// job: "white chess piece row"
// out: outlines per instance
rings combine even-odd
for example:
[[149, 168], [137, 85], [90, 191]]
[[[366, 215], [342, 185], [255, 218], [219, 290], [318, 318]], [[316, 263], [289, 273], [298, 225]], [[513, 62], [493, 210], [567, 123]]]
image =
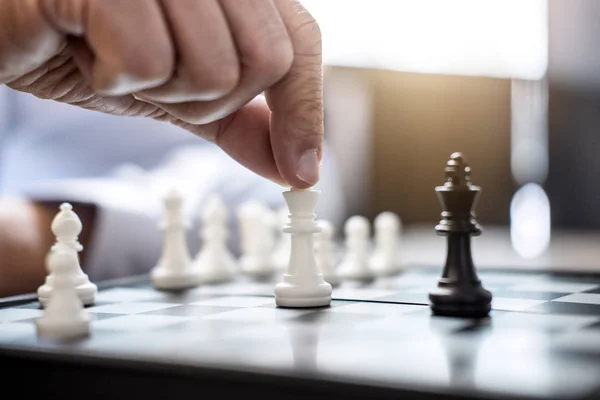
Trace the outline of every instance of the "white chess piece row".
[[203, 243], [202, 247], [193, 258], [188, 247], [186, 233], [190, 224], [184, 220], [182, 212], [182, 196], [179, 191], [173, 190], [164, 199], [164, 213], [163, 220], [160, 226], [164, 233], [164, 240], [162, 254], [156, 265], [150, 272], [152, 282], [156, 288], [166, 290], [182, 290], [194, 287], [206, 283], [217, 283], [231, 280], [237, 271], [237, 263], [227, 247], [228, 231], [227, 232], [228, 215], [225, 205], [219, 197], [215, 195], [209, 198], [202, 213], [202, 228], [200, 233]]
[[401, 224], [400, 218], [394, 213], [387, 211], [379, 214], [374, 221], [375, 230], [374, 249], [370, 252], [370, 235], [371, 231], [368, 219], [359, 215], [350, 217], [345, 223], [345, 250], [343, 259], [338, 267], [340, 275], [344, 278], [353, 280], [370, 281], [375, 279], [379, 276], [392, 276], [402, 271], [403, 264], [400, 252]]

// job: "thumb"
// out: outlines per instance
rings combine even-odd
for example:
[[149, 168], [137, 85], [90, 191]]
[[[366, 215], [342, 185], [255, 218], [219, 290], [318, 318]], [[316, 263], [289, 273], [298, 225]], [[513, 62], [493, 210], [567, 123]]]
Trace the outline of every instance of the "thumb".
[[306, 188], [318, 183], [323, 137], [323, 95], [321, 41], [321, 35], [317, 22], [297, 1], [283, 0], [275, 0], [276, 5], [290, 35], [294, 50], [294, 61], [287, 75], [265, 93], [268, 104], [272, 112], [270, 133], [273, 155], [281, 176], [291, 187]]

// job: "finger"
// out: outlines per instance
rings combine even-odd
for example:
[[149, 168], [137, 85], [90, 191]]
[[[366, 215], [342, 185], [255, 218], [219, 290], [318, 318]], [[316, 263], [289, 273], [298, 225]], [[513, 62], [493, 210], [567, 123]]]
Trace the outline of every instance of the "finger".
[[171, 114], [188, 122], [198, 124], [206, 124], [225, 117], [239, 109], [281, 78], [288, 72], [291, 66], [293, 57], [293, 50], [287, 30], [272, 0], [221, 0], [221, 4], [227, 18], [239, 55], [241, 66], [241, 75], [239, 84], [234, 91], [221, 99], [209, 102], [191, 102], [176, 104], [167, 104], [155, 103]]
[[56, 26], [67, 34], [83, 37], [93, 56], [93, 61], [84, 75], [90, 77], [92, 87], [101, 94], [110, 95], [119, 95], [154, 87], [163, 83], [170, 77], [174, 63], [174, 52], [168, 28], [159, 5], [155, 0], [43, 0], [43, 5], [47, 18]]
[[312, 186], [318, 182], [323, 138], [323, 112], [321, 36], [317, 22], [297, 1], [283, 0], [274, 0], [290, 35], [294, 49], [294, 61], [289, 73], [265, 93], [272, 115], [270, 136], [276, 163], [282, 176], [292, 187], [305, 188]]
[[175, 124], [208, 140], [214, 142], [235, 160], [253, 172], [283, 186], [287, 185], [281, 176], [276, 166], [269, 136], [270, 124], [270, 112], [263, 97], [259, 96], [251, 101], [239, 110], [225, 118], [206, 125], [194, 125], [181, 120], [170, 121]]
[[177, 64], [174, 74], [167, 83], [159, 87], [148, 89], [136, 94], [138, 98], [164, 103], [214, 100], [228, 94], [237, 86], [240, 75], [240, 68], [236, 50], [225, 16], [217, 0], [205, 0], [200, 2], [196, 0], [162, 0], [164, 11], [171, 28], [177, 55]]

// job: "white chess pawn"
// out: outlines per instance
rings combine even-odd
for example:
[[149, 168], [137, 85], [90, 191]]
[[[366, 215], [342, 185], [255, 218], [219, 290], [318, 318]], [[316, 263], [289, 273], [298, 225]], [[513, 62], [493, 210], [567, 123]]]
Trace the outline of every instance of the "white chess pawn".
[[372, 281], [375, 277], [374, 273], [371, 269], [369, 263], [369, 244], [370, 230], [368, 219], [363, 216], [357, 215], [351, 217], [346, 221], [344, 229], [345, 233], [345, 254], [343, 259], [338, 268], [339, 274], [344, 278], [349, 280], [368, 281]]
[[[89, 280], [88, 275], [84, 273], [80, 264], [78, 253], [83, 250], [83, 246], [79, 243], [78, 238], [82, 231], [83, 227], [80, 219], [73, 209], [71, 203], [62, 203], [59, 208], [60, 210], [54, 218], [51, 224], [51, 229], [56, 238], [56, 242], [50, 251], [56, 250], [54, 249], [70, 252], [74, 256], [77, 261], [75, 272], [76, 292], [82, 302], [85, 306], [94, 304], [97, 293], [97, 286]], [[38, 299], [41, 306], [45, 307], [52, 293], [54, 285], [54, 277], [51, 271], [47, 276], [44, 283], [37, 290]]]
[[316, 235], [315, 248], [317, 264], [319, 267], [325, 281], [329, 283], [334, 287], [338, 286], [341, 282], [340, 276], [337, 274], [336, 267], [336, 261], [333, 250], [333, 239], [335, 232], [334, 226], [328, 220], [321, 220], [317, 222], [321, 228], [321, 232]]
[[387, 276], [394, 275], [402, 271], [403, 266], [399, 251], [401, 228], [401, 221], [398, 215], [392, 212], [387, 211], [381, 213], [376, 217], [374, 222], [375, 228], [375, 248], [370, 261], [371, 267], [376, 274], [382, 276]]
[[224, 282], [233, 279], [237, 268], [236, 260], [230, 252], [227, 244], [228, 238], [228, 221], [229, 219], [226, 207], [221, 198], [215, 195], [208, 199], [202, 215], [202, 220], [203, 224], [201, 232], [202, 240], [202, 247], [196, 256], [193, 262], [193, 268], [198, 270], [203, 283], [215, 283]]
[[272, 255], [274, 244], [274, 236], [273, 223], [271, 211], [261, 204], [254, 201], [248, 201], [240, 206], [237, 211], [237, 215], [239, 224], [242, 253], [239, 260], [240, 270], [245, 274], [254, 278], [261, 279], [269, 277], [277, 270]]
[[302, 190], [292, 189], [283, 193], [284, 197], [289, 209], [289, 223], [282, 229], [286, 233], [291, 234], [291, 249], [289, 262], [282, 280], [276, 285], [274, 290], [276, 305], [282, 307], [300, 308], [307, 307], [321, 307], [331, 305], [332, 285], [325, 281], [316, 261], [314, 246], [314, 235], [320, 232], [321, 228], [314, 219], [315, 215], [314, 211], [320, 192], [316, 190]]
[[157, 289], [172, 290], [180, 290], [198, 286], [201, 282], [201, 277], [198, 270], [192, 268], [192, 261], [188, 246], [186, 233], [189, 228], [189, 223], [184, 218], [182, 212], [182, 194], [176, 190], [171, 190], [163, 200], [164, 211], [163, 218], [159, 226], [164, 232], [164, 237], [162, 253], [157, 263], [150, 272], [150, 274], [153, 284]]
[[42, 317], [36, 321], [37, 334], [41, 337], [57, 340], [69, 340], [90, 336], [91, 319], [76, 291], [76, 286], [78, 279], [78, 261], [77, 254], [63, 248], [56, 248], [49, 253], [46, 259], [46, 267], [53, 275], [53, 289]]

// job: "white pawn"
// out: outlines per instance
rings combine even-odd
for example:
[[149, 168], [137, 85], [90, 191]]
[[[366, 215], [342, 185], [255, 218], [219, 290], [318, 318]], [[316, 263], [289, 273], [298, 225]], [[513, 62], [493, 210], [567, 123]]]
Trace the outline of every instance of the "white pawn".
[[[79, 258], [78, 253], [83, 250], [83, 246], [79, 243], [78, 238], [82, 231], [83, 227], [80, 219], [73, 209], [71, 203], [62, 203], [59, 208], [60, 210], [54, 218], [51, 224], [51, 229], [56, 238], [55, 243], [50, 251], [56, 250], [67, 251], [75, 257], [76, 263], [74, 274], [77, 294], [85, 306], [94, 304], [97, 293], [97, 286], [89, 280], [88, 275], [84, 273], [79, 262]], [[37, 290], [38, 299], [41, 306], [45, 307], [52, 294], [54, 286], [54, 277], [51, 271], [47, 276], [44, 283]]]
[[166, 290], [181, 290], [194, 287], [199, 285], [201, 281], [201, 277], [198, 271], [192, 268], [192, 262], [190, 253], [188, 248], [186, 232], [189, 228], [189, 224], [184, 218], [182, 212], [182, 195], [176, 190], [171, 190], [163, 200], [164, 213], [163, 218], [159, 226], [164, 232], [164, 237], [162, 253], [157, 263], [150, 272], [150, 274], [153, 284], [157, 289]]
[[346, 222], [344, 228], [345, 234], [345, 253], [344, 258], [338, 268], [340, 274], [344, 279], [363, 281], [370, 281], [374, 280], [375, 276], [369, 265], [369, 243], [370, 229], [368, 219], [363, 216], [358, 215], [350, 217]]
[[276, 305], [282, 307], [300, 308], [307, 307], [321, 307], [331, 305], [332, 285], [324, 280], [323, 276], [317, 264], [314, 247], [314, 235], [322, 230], [316, 222], [314, 212], [320, 192], [316, 190], [302, 190], [292, 189], [283, 193], [286, 202], [290, 211], [288, 224], [283, 228], [284, 233], [291, 233], [291, 248], [289, 261], [282, 281], [277, 284], [274, 290]]
[[273, 218], [269, 209], [258, 202], [253, 201], [249, 201], [239, 206], [237, 214], [239, 224], [241, 241], [242, 253], [239, 262], [242, 273], [257, 279], [261, 279], [269, 277], [276, 271], [276, 267], [272, 255], [274, 244]]
[[228, 237], [228, 216], [226, 207], [221, 198], [215, 195], [208, 199], [202, 215], [203, 226], [201, 232], [203, 246], [196, 256], [193, 262], [193, 268], [198, 270], [203, 283], [213, 283], [224, 282], [232, 279], [237, 269], [236, 260], [230, 252], [227, 245]]
[[399, 252], [399, 244], [401, 232], [401, 220], [395, 213], [387, 211], [381, 213], [376, 217], [374, 222], [375, 228], [375, 248], [370, 261], [371, 267], [377, 275], [384, 276], [389, 276], [397, 274], [402, 270], [402, 263]]
[[340, 276], [337, 274], [336, 267], [336, 262], [333, 250], [333, 237], [335, 233], [333, 225], [328, 220], [320, 220], [318, 223], [322, 230], [319, 234], [316, 235], [315, 250], [317, 263], [325, 281], [329, 283], [334, 287], [338, 286], [341, 282]]
[[76, 291], [78, 260], [75, 254], [63, 248], [58, 248], [51, 251], [46, 258], [47, 269], [53, 274], [53, 291], [48, 301], [42, 317], [35, 322], [38, 336], [54, 340], [70, 340], [90, 336], [91, 319]]

